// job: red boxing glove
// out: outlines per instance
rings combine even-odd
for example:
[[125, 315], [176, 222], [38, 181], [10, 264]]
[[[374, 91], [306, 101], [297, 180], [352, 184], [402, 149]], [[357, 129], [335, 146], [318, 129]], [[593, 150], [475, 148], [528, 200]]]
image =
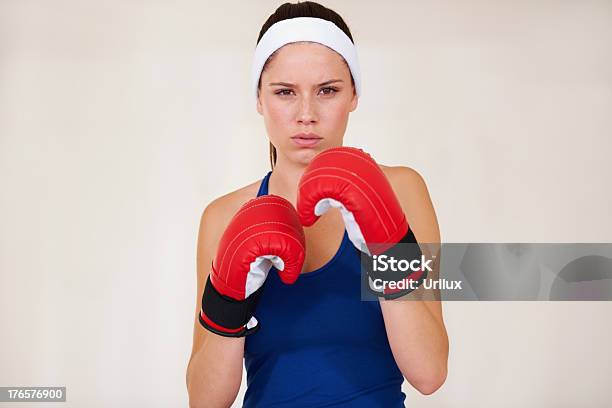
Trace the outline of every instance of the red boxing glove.
[[[363, 150], [350, 147], [339, 147], [328, 149], [318, 154], [308, 165], [299, 183], [298, 192], [297, 210], [303, 226], [309, 226], [315, 223], [322, 214], [332, 207], [340, 208], [349, 237], [357, 249], [368, 255], [378, 255], [385, 254], [399, 243], [417, 243], [398, 200], [388, 180], [376, 162]], [[413, 290], [375, 289], [372, 282], [372, 273], [368, 273], [372, 291], [387, 298], [396, 298]], [[425, 274], [424, 270], [410, 274], [408, 278], [421, 282]], [[417, 245], [412, 245], [412, 257], [421, 255]]]
[[304, 233], [296, 212], [292, 204], [283, 198], [275, 195], [265, 195], [253, 199], [244, 204], [231, 220], [221, 238], [202, 297], [202, 307], [199, 320], [203, 327], [222, 336], [233, 337], [241, 337], [256, 331], [260, 326], [253, 314], [265, 280], [272, 266], [277, 268], [280, 279], [287, 284], [293, 284], [300, 275], [305, 257], [305, 242]]

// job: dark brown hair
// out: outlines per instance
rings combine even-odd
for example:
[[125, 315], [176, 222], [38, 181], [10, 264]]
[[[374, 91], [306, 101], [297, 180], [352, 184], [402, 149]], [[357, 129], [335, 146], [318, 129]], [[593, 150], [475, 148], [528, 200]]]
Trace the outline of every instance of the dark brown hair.
[[[285, 3], [278, 7], [274, 13], [266, 20], [262, 27], [257, 40], [257, 45], [268, 29], [277, 22], [293, 18], [302, 17], [311, 17], [324, 19], [333, 23], [345, 33], [350, 39], [354, 43], [351, 33], [347, 25], [340, 15], [334, 11], [318, 3], [310, 1], [300, 2], [295, 3]], [[276, 162], [277, 156], [275, 147], [270, 142], [269, 146], [270, 152], [270, 161], [272, 170]], [[275, 51], [268, 59], [263, 66], [262, 73], [266, 68], [276, 54]], [[258, 93], [261, 88], [261, 76], [258, 85]], [[354, 80], [351, 73], [351, 81], [354, 88]]]

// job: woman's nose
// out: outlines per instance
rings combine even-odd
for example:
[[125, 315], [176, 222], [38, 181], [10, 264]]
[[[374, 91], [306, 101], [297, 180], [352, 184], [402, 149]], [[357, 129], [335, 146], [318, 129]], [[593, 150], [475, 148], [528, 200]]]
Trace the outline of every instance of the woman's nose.
[[309, 123], [317, 121], [317, 111], [316, 102], [309, 96], [305, 96], [301, 98], [299, 103], [298, 120], [300, 122]]

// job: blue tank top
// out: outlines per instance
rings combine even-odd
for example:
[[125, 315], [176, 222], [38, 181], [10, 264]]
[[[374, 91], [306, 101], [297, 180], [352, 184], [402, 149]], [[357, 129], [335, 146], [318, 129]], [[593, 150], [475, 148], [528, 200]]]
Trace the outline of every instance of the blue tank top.
[[[247, 388], [242, 407], [271, 407], [312, 408], [316, 407], [387, 408], [404, 407], [405, 394], [400, 390], [404, 379], [393, 357], [387, 337], [379, 301], [361, 301], [361, 288], [360, 255], [349, 239], [346, 230], [337, 253], [321, 268], [301, 275], [293, 285], [284, 285], [273, 267], [264, 284], [264, 288], [254, 314], [261, 325], [261, 329], [245, 338], [245, 365], [247, 373]], [[257, 196], [268, 194], [269, 172], [262, 182]]]

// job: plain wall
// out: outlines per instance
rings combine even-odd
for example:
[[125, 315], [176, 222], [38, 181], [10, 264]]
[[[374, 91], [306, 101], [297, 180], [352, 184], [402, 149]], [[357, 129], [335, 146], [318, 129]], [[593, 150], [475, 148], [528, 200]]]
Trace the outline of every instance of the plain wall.
[[[261, 178], [269, 168], [266, 132], [250, 91], [251, 58], [261, 25], [282, 2], [1, 0], [0, 11], [0, 386], [68, 386], [66, 407], [187, 406], [185, 372], [191, 349], [196, 283], [195, 252], [200, 213], [213, 198]], [[612, 242], [610, 162], [612, 125], [612, 3], [608, 1], [333, 1], [322, 3], [342, 14], [353, 32], [362, 68], [363, 94], [358, 108], [351, 116], [344, 144], [362, 147], [383, 164], [412, 166], [425, 178], [436, 210], [444, 242]], [[612, 375], [610, 302], [449, 302], [443, 305], [450, 342], [449, 376], [443, 387], [431, 396], [422, 396], [406, 383], [407, 407], [602, 407], [612, 405], [608, 382]], [[241, 405], [245, 382], [235, 405]]]

